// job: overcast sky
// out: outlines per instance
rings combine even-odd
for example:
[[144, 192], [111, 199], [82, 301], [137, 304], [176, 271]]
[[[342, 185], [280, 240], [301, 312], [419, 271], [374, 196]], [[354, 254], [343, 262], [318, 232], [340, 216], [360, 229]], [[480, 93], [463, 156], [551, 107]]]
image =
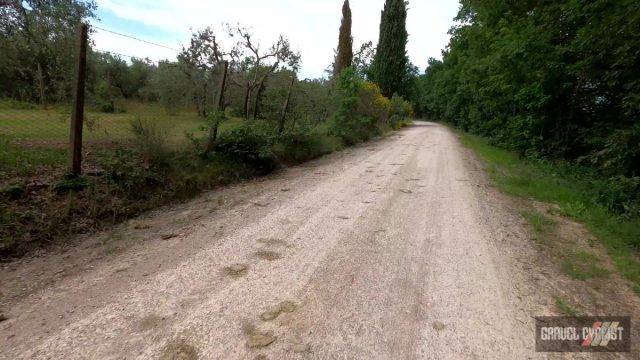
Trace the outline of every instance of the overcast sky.
[[[279, 34], [285, 34], [290, 40], [293, 47], [301, 52], [302, 58], [301, 77], [306, 78], [320, 77], [332, 61], [333, 48], [336, 48], [343, 0], [132, 0], [97, 0], [99, 7], [98, 15], [100, 20], [96, 25], [121, 33], [130, 35], [178, 49], [188, 42], [191, 31], [210, 26], [222, 32], [222, 23], [239, 24], [250, 28], [265, 48], [276, 39]], [[424, 70], [429, 57], [439, 58], [449, 39], [447, 32], [452, 25], [459, 5], [457, 0], [410, 0], [407, 26], [409, 34], [408, 52], [412, 62]], [[175, 59], [176, 51], [146, 44], [96, 29], [93, 39], [97, 49], [154, 60]], [[381, 10], [385, 0], [352, 0], [354, 48], [367, 41], [377, 43]]]

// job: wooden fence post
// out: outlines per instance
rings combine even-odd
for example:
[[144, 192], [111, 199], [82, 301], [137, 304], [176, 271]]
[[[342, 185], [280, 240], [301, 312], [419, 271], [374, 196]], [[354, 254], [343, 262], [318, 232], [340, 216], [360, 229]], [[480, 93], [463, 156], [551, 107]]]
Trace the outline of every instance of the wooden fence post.
[[288, 110], [291, 95], [293, 86], [295, 82], [295, 76], [291, 76], [291, 81], [282, 111], [278, 130], [278, 134], [282, 134], [283, 130], [284, 131], [286, 115]]
[[82, 138], [84, 114], [85, 85], [86, 79], [86, 61], [88, 29], [86, 24], [82, 23], [79, 27], [78, 40], [78, 54], [76, 66], [76, 76], [73, 91], [73, 107], [71, 116], [70, 133], [70, 142], [71, 174], [79, 176], [82, 172]]

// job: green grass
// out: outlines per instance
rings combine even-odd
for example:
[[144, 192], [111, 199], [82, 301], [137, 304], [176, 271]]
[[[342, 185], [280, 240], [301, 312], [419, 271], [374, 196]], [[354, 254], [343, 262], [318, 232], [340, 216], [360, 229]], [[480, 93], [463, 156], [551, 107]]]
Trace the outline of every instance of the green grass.
[[68, 153], [66, 148], [43, 149], [39, 148], [25, 148], [18, 146], [12, 144], [7, 137], [0, 136], [0, 179], [8, 177], [17, 174], [26, 174], [35, 171], [36, 168], [43, 166], [57, 167], [65, 164], [68, 160]]
[[[23, 104], [19, 106], [7, 101], [0, 101], [0, 178], [28, 176], [43, 166], [56, 167], [64, 166], [68, 163], [69, 115], [66, 107], [59, 106], [43, 109], [31, 104]], [[168, 115], [161, 106], [152, 104], [127, 103], [127, 113], [111, 114], [88, 112], [83, 133], [85, 144], [128, 141], [134, 138], [131, 122], [139, 118], [145, 122], [152, 122], [168, 136], [169, 142], [177, 146], [183, 146], [187, 141], [186, 133], [201, 136], [206, 132], [207, 122], [193, 112], [183, 111], [175, 115]], [[242, 124], [242, 119], [233, 118], [222, 123], [219, 132], [223, 133]]]
[[[515, 154], [490, 145], [485, 139], [464, 132], [461, 136], [462, 143], [473, 150], [487, 162], [489, 175], [496, 186], [509, 195], [551, 203], [558, 205], [564, 215], [581, 223], [605, 245], [616, 267], [625, 278], [633, 283], [634, 288], [640, 289], [640, 261], [638, 261], [638, 250], [635, 246], [640, 238], [640, 219], [627, 220], [611, 213], [594, 202], [590, 190], [590, 183], [587, 179], [582, 180], [577, 177], [565, 176], [559, 167], [551, 163], [533, 162], [522, 159]], [[569, 269], [574, 264], [567, 264]], [[534, 222], [540, 220], [533, 218]]]
[[559, 297], [554, 298], [556, 302], [556, 306], [561, 314], [567, 316], [574, 317], [578, 317], [582, 315], [572, 306], [565, 300]]
[[600, 259], [593, 254], [583, 251], [576, 251], [565, 255], [562, 261], [561, 266], [564, 272], [572, 278], [574, 279], [583, 281], [595, 278], [607, 277], [609, 275], [609, 271], [599, 266]]
[[522, 211], [521, 214], [531, 225], [534, 231], [536, 241], [542, 244], [545, 244], [549, 242], [550, 235], [551, 235], [557, 223], [550, 218], [539, 212], [534, 210]]
[[[88, 111], [85, 115], [85, 124], [83, 134], [83, 139], [89, 142], [94, 141], [114, 141], [131, 139], [133, 135], [131, 131], [131, 122], [138, 118], [144, 121], [152, 121], [164, 129], [174, 142], [184, 140], [185, 133], [204, 134], [203, 127], [207, 126], [206, 120], [200, 117], [193, 111], [183, 110], [174, 115], [170, 115], [160, 106], [156, 104], [142, 104], [133, 102], [126, 105], [127, 112], [111, 114]], [[16, 108], [5, 101], [0, 101], [0, 135], [14, 142], [19, 142], [34, 145], [67, 143], [69, 136], [69, 128], [70, 108], [58, 106], [53, 108]], [[221, 131], [232, 124], [243, 121], [239, 119], [233, 119], [222, 125]]]

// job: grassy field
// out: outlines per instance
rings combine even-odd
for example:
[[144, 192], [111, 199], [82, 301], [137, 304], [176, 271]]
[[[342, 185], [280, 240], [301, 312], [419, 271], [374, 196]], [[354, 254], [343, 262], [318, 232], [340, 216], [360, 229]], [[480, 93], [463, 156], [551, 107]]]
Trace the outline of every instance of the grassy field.
[[[69, 137], [69, 114], [68, 107], [54, 107], [43, 109], [33, 105], [4, 102], [0, 101], [0, 180], [7, 177], [28, 176], [39, 168], [65, 166], [68, 160], [67, 146]], [[174, 115], [168, 115], [162, 106], [151, 104], [128, 103], [126, 113], [110, 114], [89, 111], [86, 115], [83, 137], [85, 145], [105, 146], [105, 144], [125, 142], [134, 138], [132, 122], [139, 120], [146, 124], [151, 124], [168, 137], [170, 143], [180, 147], [188, 143], [186, 134], [203, 135], [208, 125], [205, 119], [198, 117], [196, 113], [191, 111], [182, 111]], [[224, 132], [242, 123], [242, 119], [229, 119], [221, 125], [220, 132]]]
[[[198, 133], [207, 122], [192, 111], [182, 111], [174, 115], [168, 115], [159, 105], [149, 105], [130, 103], [125, 113], [110, 114], [87, 111], [83, 136], [86, 141], [114, 141], [126, 139], [133, 137], [131, 130], [131, 122], [139, 118], [144, 121], [152, 121], [158, 126], [164, 128], [168, 134], [177, 138], [184, 137], [184, 133]], [[35, 108], [17, 109], [0, 102], [0, 134], [14, 142], [22, 142], [30, 145], [53, 144], [66, 142], [69, 136], [69, 125], [70, 111], [63, 107], [44, 109]]]
[[[594, 202], [589, 180], [565, 175], [558, 166], [548, 162], [533, 162], [520, 158], [515, 154], [492, 146], [484, 139], [473, 135], [462, 133], [461, 138], [464, 145], [472, 149], [487, 162], [489, 175], [494, 183], [504, 192], [510, 195], [555, 204], [559, 207], [562, 215], [584, 224], [591, 233], [598, 237], [607, 249], [615, 265], [622, 275], [633, 284], [635, 291], [640, 295], [640, 262], [638, 258], [637, 244], [640, 237], [640, 219], [625, 219], [611, 213]], [[551, 224], [535, 212], [522, 214], [533, 226], [538, 236], [543, 240]], [[591, 259], [585, 258], [583, 263], [592, 263]], [[587, 257], [577, 253], [578, 258]], [[572, 268], [569, 263], [567, 269]]]

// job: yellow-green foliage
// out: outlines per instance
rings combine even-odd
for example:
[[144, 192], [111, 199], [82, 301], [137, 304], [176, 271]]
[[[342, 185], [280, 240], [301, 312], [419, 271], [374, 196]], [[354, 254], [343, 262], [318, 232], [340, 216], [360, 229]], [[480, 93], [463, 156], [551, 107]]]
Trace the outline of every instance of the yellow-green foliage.
[[373, 117], [381, 122], [385, 122], [388, 119], [391, 108], [391, 103], [390, 99], [382, 95], [380, 88], [377, 84], [365, 81], [361, 84], [358, 95], [360, 99], [358, 112], [364, 116]]

